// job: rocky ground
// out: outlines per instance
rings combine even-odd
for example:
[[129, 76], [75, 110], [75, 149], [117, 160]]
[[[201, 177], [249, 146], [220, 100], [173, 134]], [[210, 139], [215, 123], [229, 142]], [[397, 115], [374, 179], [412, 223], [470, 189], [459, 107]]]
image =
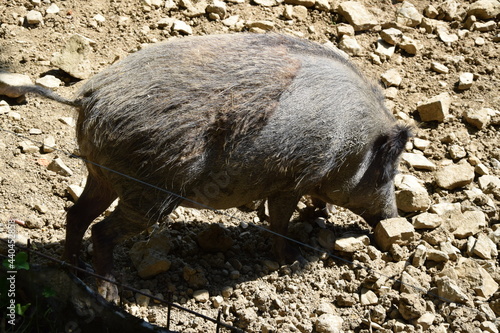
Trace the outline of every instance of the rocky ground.
[[[256, 33], [269, 31], [290, 34], [341, 48], [366, 75], [382, 82], [389, 107], [398, 119], [413, 125], [415, 134], [403, 155], [396, 186], [401, 219], [387, 220], [372, 231], [360, 218], [340, 208], [311, 208], [303, 201], [291, 224], [292, 237], [317, 249], [301, 248], [309, 264], [281, 266], [270, 258], [270, 237], [266, 231], [265, 212], [230, 210], [232, 217], [215, 212], [178, 208], [166, 222], [119, 246], [115, 254], [119, 281], [163, 298], [170, 290], [176, 303], [214, 318], [221, 309], [223, 321], [251, 332], [498, 332], [500, 327], [500, 267], [498, 252], [500, 241], [499, 207], [500, 203], [500, 2], [493, 0], [466, 1], [306, 0], [229, 0], [225, 1], [158, 0], [88, 1], [11, 0], [0, 3], [0, 69], [49, 87], [69, 98], [88, 77], [146, 45], [183, 36], [245, 31]], [[19, 220], [17, 231], [20, 243], [30, 238], [38, 250], [58, 257], [63, 250], [65, 212], [79, 194], [86, 172], [81, 161], [66, 154], [76, 152], [72, 109], [31, 95], [25, 101], [0, 83], [0, 104], [0, 218], [4, 226], [12, 219]], [[156, 325], [166, 326], [166, 307], [127, 291], [122, 296], [127, 311]], [[174, 311], [170, 328], [185, 332], [215, 331], [215, 325], [180, 311]], [[84, 260], [91, 262], [92, 245], [86, 234]], [[0, 82], [13, 79], [0, 73]]]

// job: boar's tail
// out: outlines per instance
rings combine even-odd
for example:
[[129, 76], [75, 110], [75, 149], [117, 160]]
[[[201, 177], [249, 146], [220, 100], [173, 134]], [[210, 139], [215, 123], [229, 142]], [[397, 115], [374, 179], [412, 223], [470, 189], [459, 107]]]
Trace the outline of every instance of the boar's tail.
[[37, 85], [32, 85], [28, 86], [22, 86], [16, 87], [16, 91], [24, 94], [29, 93], [33, 93], [53, 100], [64, 104], [76, 107], [81, 106], [81, 99], [70, 100], [60, 96], [51, 90]]

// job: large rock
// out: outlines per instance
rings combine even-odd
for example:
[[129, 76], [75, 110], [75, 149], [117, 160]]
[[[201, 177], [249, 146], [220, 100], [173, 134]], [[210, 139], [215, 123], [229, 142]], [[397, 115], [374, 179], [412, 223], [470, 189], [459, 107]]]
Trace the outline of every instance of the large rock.
[[466, 258], [460, 258], [460, 259], [455, 268], [456, 273], [459, 278], [459, 283], [463, 283], [468, 285], [475, 291], [478, 296], [488, 299], [494, 294], [498, 291], [499, 287], [498, 283], [492, 277], [479, 263], [472, 259]]
[[89, 56], [92, 52], [91, 45], [92, 41], [84, 36], [77, 34], [70, 37], [61, 53], [56, 54], [51, 60], [51, 64], [59, 68], [73, 77], [80, 79], [86, 79], [90, 77], [92, 73], [91, 60], [90, 62]]
[[386, 42], [392, 45], [397, 45], [401, 40], [403, 36], [403, 34], [401, 30], [394, 28], [389, 28], [381, 31], [380, 34], [381, 38]]
[[445, 220], [444, 224], [449, 231], [457, 238], [462, 239], [476, 234], [481, 231], [481, 229], [487, 226], [486, 218], [485, 214], [481, 211], [467, 211], [463, 213], [453, 213], [449, 215]]
[[474, 179], [475, 174], [474, 169], [468, 162], [464, 161], [456, 164], [451, 164], [443, 167], [437, 170], [435, 174], [435, 179], [438, 186], [445, 189], [452, 190], [456, 188], [462, 187], [466, 185], [471, 183]]
[[480, 177], [479, 176], [478, 182], [481, 189], [483, 191], [486, 193], [494, 192], [496, 190], [500, 190], [500, 178], [496, 176], [490, 175], [484, 175]]
[[399, 209], [405, 212], [412, 212], [425, 211], [429, 208], [431, 201], [426, 189], [416, 177], [409, 175], [405, 175], [399, 176], [400, 176], [396, 178], [395, 183], [397, 189], [396, 194], [396, 201], [398, 209]]
[[398, 10], [396, 18], [396, 22], [399, 24], [411, 27], [415, 27], [419, 25], [422, 21], [423, 17], [415, 7], [414, 5], [407, 1], [404, 1], [400, 9]]
[[490, 113], [488, 108], [482, 108], [478, 110], [470, 109], [464, 111], [463, 116], [467, 123], [479, 129], [482, 129], [487, 126], [491, 119]]
[[0, 72], [0, 95], [4, 95], [13, 98], [17, 98], [23, 95], [19, 88], [20, 86], [31, 85], [33, 84], [29, 76], [23, 74]]
[[412, 223], [415, 229], [434, 229], [438, 227], [443, 223], [443, 220], [439, 215], [431, 213], [425, 212], [420, 214], [413, 217], [412, 219]]
[[448, 93], [445, 92], [435, 96], [423, 102], [418, 103], [417, 107], [420, 117], [422, 121], [435, 121], [442, 122], [449, 113], [449, 107], [451, 103], [451, 99]]
[[394, 86], [397, 87], [401, 84], [402, 80], [402, 78], [400, 74], [398, 69], [394, 68], [392, 68], [381, 74], [381, 79], [385, 86], [386, 87]]
[[380, 40], [377, 40], [377, 44], [375, 52], [382, 60], [387, 60], [391, 58], [395, 52], [396, 46], [388, 43], [382, 39], [378, 39]]
[[426, 309], [426, 303], [424, 299], [418, 294], [414, 293], [402, 293], [399, 302], [398, 309], [400, 313], [405, 320], [409, 320], [416, 319], [420, 317], [425, 313]]
[[406, 162], [412, 167], [416, 169], [428, 170], [432, 170], [431, 171], [436, 169], [436, 165], [424, 156], [420, 154], [412, 153], [403, 153], [401, 157], [402, 160]]
[[323, 314], [318, 317], [315, 327], [315, 331], [319, 333], [338, 333], [342, 332], [342, 328], [343, 320], [340, 316], [332, 314]]
[[466, 303], [469, 299], [468, 297], [456, 283], [448, 277], [444, 276], [436, 279], [436, 282], [438, 294], [439, 297], [448, 301], [460, 303]]
[[404, 218], [392, 218], [381, 221], [375, 228], [374, 236], [377, 243], [382, 250], [387, 251], [392, 244], [405, 244], [409, 242], [414, 239], [415, 235], [415, 230], [412, 224], [411, 224]]
[[478, 0], [471, 5], [468, 10], [467, 15], [473, 15], [479, 18], [484, 20], [493, 19], [500, 14], [500, 2], [496, 0]]
[[170, 269], [171, 263], [167, 258], [167, 255], [170, 250], [170, 242], [168, 236], [162, 233], [158, 233], [151, 237], [151, 239], [147, 241], [141, 241], [134, 244], [129, 253], [131, 259], [138, 272], [138, 275], [142, 278], [150, 278], [155, 276]]
[[479, 257], [487, 260], [496, 259], [498, 255], [497, 245], [487, 236], [483, 233], [480, 233], [477, 238], [472, 248], [472, 252]]
[[362, 48], [358, 42], [357, 41], [355, 37], [347, 35], [343, 35], [339, 43], [339, 48], [344, 51], [348, 54], [352, 56], [355, 56], [360, 54], [362, 50]]
[[371, 14], [360, 2], [352, 1], [345, 1], [340, 4], [338, 8], [339, 13], [353, 26], [356, 31], [369, 30], [379, 23], [378, 22], [374, 15]]
[[336, 239], [334, 248], [339, 251], [348, 252], [354, 252], [362, 250], [367, 247], [370, 243], [369, 237], [365, 235], [344, 235], [341, 237]]

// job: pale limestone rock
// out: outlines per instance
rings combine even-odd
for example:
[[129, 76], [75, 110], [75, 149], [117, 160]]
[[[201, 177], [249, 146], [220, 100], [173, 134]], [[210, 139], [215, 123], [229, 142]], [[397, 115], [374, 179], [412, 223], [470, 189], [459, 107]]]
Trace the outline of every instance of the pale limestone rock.
[[425, 312], [421, 317], [415, 320], [415, 323], [423, 328], [424, 331], [428, 330], [433, 324], [436, 318], [436, 316], [434, 313], [430, 312]]
[[414, 147], [422, 151], [426, 151], [424, 150], [429, 147], [431, 143], [429, 140], [426, 140], [418, 138], [414, 138], [413, 143]]
[[360, 55], [362, 50], [362, 48], [358, 42], [357, 41], [355, 37], [347, 35], [343, 35], [339, 43], [339, 48], [344, 51], [348, 54], [352, 56]]
[[0, 95], [4, 95], [13, 98], [18, 98], [24, 94], [17, 88], [21, 86], [31, 85], [33, 84], [29, 76], [23, 74], [0, 72]]
[[355, 31], [369, 30], [379, 23], [378, 22], [374, 15], [371, 14], [360, 2], [354, 1], [345, 1], [339, 4], [338, 10], [341, 15], [354, 27]]
[[362, 288], [361, 291], [360, 297], [360, 301], [361, 305], [371, 305], [378, 304], [378, 298], [376, 294], [371, 290], [364, 288]]
[[427, 250], [427, 260], [433, 261], [436, 262], [446, 262], [450, 259], [449, 258], [448, 254], [443, 251], [437, 250], [432, 248]]
[[12, 111], [9, 105], [6, 101], [2, 100], [0, 100], [0, 115], [2, 114], [6, 114]]
[[425, 156], [419, 154], [411, 153], [404, 153], [401, 155], [401, 159], [406, 162], [411, 166], [416, 169], [428, 170], [432, 170], [431, 171], [436, 169], [436, 165], [425, 157]]
[[418, 245], [414, 253], [413, 259], [412, 261], [412, 265], [416, 267], [420, 267], [423, 266], [427, 257], [427, 248], [425, 245], [421, 244], [419, 245]]
[[369, 237], [365, 235], [344, 235], [341, 237], [336, 239], [334, 248], [339, 251], [348, 252], [354, 252], [362, 250], [367, 247], [370, 243]]
[[434, 229], [438, 227], [443, 223], [443, 219], [437, 214], [436, 214], [425, 212], [420, 214], [413, 217], [412, 219], [412, 223], [415, 229]]
[[379, 246], [382, 250], [387, 251], [392, 244], [405, 244], [409, 242], [415, 238], [415, 230], [413, 226], [404, 218], [392, 218], [390, 219], [383, 220], [375, 226], [374, 236], [376, 241]]
[[460, 258], [454, 270], [457, 276], [457, 280], [460, 284], [466, 282], [468, 286], [469, 286], [475, 291], [478, 296], [488, 299], [499, 290], [499, 284], [495, 281], [488, 271], [484, 268], [475, 260], [468, 258]]
[[424, 15], [428, 18], [432, 19], [436, 18], [439, 14], [439, 11], [432, 5], [428, 5], [424, 10]]
[[380, 32], [380, 35], [383, 40], [389, 44], [393, 45], [397, 45], [401, 40], [403, 36], [403, 34], [401, 30], [394, 28], [387, 28], [389, 29], [385, 29]]
[[411, 27], [415, 27], [419, 25], [422, 21], [423, 17], [418, 11], [413, 4], [407, 1], [404, 1], [401, 7], [397, 12], [396, 21], [398, 24], [405, 25]]
[[180, 20], [175, 20], [177, 21], [174, 21], [172, 26], [172, 30], [178, 32], [182, 34], [191, 35], [193, 32], [191, 26], [185, 22]]
[[209, 17], [212, 19], [217, 20], [221, 20], [227, 17], [227, 7], [225, 2], [223, 1], [217, 0], [213, 0], [206, 8], [206, 12], [209, 13]]
[[451, 164], [438, 169], [435, 173], [435, 178], [437, 185], [445, 189], [451, 190], [457, 188], [462, 187], [471, 183], [474, 179], [474, 167], [467, 162], [463, 161], [456, 164]]
[[440, 63], [436, 62], [432, 62], [431, 65], [431, 69], [436, 72], [441, 74], [445, 74], [449, 73], [449, 68], [446, 66]]
[[37, 25], [39, 24], [43, 24], [43, 18], [42, 14], [38, 11], [34, 10], [30, 10], [27, 14], [26, 16], [26, 20], [28, 24]]
[[439, 26], [435, 29], [437, 30], [439, 39], [446, 44], [449, 45], [458, 41], [459, 39], [458, 35], [454, 33], [452, 33], [450, 34], [447, 29], [448, 28], [444, 28], [441, 26]]
[[449, 301], [460, 303], [465, 303], [470, 300], [467, 295], [460, 288], [455, 282], [448, 277], [444, 276], [436, 279], [436, 283], [439, 297], [440, 297]]
[[460, 254], [461, 256], [461, 252], [459, 249], [452, 245], [450, 241], [445, 241], [447, 242], [442, 242], [439, 244], [440, 250], [447, 254], [451, 261], [452, 260], [457, 260]]
[[204, 289], [200, 289], [202, 290], [197, 290], [193, 292], [193, 297], [195, 300], [196, 301], [200, 303], [204, 303], [208, 301], [210, 296], [209, 293], [209, 291]]
[[69, 185], [66, 190], [70, 195], [72, 197], [73, 201], [77, 201], [83, 192], [83, 188], [77, 185]]
[[32, 142], [28, 140], [24, 141], [21, 141], [19, 144], [20, 148], [21, 146], [21, 151], [24, 153], [30, 154], [37, 153], [39, 150], [38, 146], [37, 146]]
[[481, 19], [486, 20], [495, 18], [496, 16], [500, 14], [500, 2], [497, 0], [478, 0], [471, 5], [468, 10], [467, 15], [473, 15]]
[[428, 209], [430, 205], [431, 201], [426, 189], [417, 178], [411, 175], [397, 175], [395, 179], [395, 185], [398, 190], [396, 192], [396, 201], [398, 209], [407, 212], [411, 212], [424, 211]]
[[316, 1], [314, 0], [285, 0], [286, 5], [287, 4], [296, 5], [300, 5], [306, 7], [312, 7], [315, 5]]
[[399, 73], [398, 69], [392, 68], [383, 73], [381, 76], [382, 81], [386, 87], [394, 86], [397, 87], [401, 84], [402, 80], [402, 78], [400, 74]]
[[43, 142], [42, 151], [44, 153], [49, 153], [54, 151], [56, 146], [55, 137], [52, 135], [48, 135], [48, 136], [44, 138]]
[[496, 29], [496, 25], [495, 21], [489, 21], [487, 22], [474, 22], [471, 27], [470, 29], [473, 31], [477, 31], [484, 32], [494, 31]]
[[377, 40], [377, 46], [375, 52], [375, 54], [379, 56], [381, 60], [386, 60], [390, 59], [393, 55], [395, 51], [396, 46], [390, 44], [386, 42], [382, 39], [378, 39], [380, 40]]
[[465, 73], [460, 74], [457, 89], [460, 90], [465, 90], [470, 89], [473, 83], [474, 77], [473, 73], [467, 72], [463, 72]]
[[439, 216], [444, 217], [448, 215], [452, 215], [461, 214], [461, 207], [460, 203], [438, 203], [440, 204], [435, 204], [431, 206], [430, 211], [439, 215]]
[[335, 29], [338, 37], [341, 37], [345, 35], [352, 36], [356, 35], [355, 34], [354, 28], [351, 25], [343, 23], [342, 23], [335, 25]]
[[463, 239], [476, 234], [483, 228], [487, 226], [486, 218], [485, 214], [481, 211], [467, 211], [463, 213], [451, 216], [451, 219], [447, 220], [445, 223], [456, 238]]
[[219, 295], [211, 298], [212, 304], [212, 305], [214, 308], [218, 308], [223, 304], [224, 300], [225, 299], [221, 296]]
[[275, 0], [253, 0], [255, 3], [261, 6], [266, 7], [272, 7], [278, 5], [278, 2]]
[[72, 175], [73, 173], [71, 169], [65, 165], [63, 161], [58, 157], [56, 157], [47, 167], [47, 169], [55, 172], [63, 176], [67, 176], [68, 177]]
[[467, 153], [464, 148], [456, 144], [452, 144], [454, 145], [450, 145], [448, 149], [448, 152], [453, 160], [458, 160], [464, 158], [467, 154]]
[[401, 41], [398, 45], [398, 46], [409, 54], [414, 55], [416, 55], [418, 51], [422, 49], [422, 45], [419, 41], [409, 37], [405, 36], [404, 35]]
[[426, 311], [426, 303], [421, 296], [417, 293], [402, 293], [399, 300], [398, 309], [400, 313], [405, 320], [411, 320], [416, 319], [422, 316]]
[[331, 5], [329, 1], [327, 0], [316, 0], [315, 4], [315, 8], [321, 11], [329, 12], [331, 9]]
[[488, 108], [482, 108], [478, 110], [469, 109], [465, 111], [464, 110], [463, 117], [466, 122], [475, 127], [479, 129], [483, 129], [485, 127], [490, 123], [491, 119], [490, 113]]
[[316, 332], [321, 333], [339, 333], [343, 332], [342, 329], [343, 320], [341, 316], [336, 315], [332, 314], [323, 314], [318, 317], [318, 318], [316, 322], [315, 327]]
[[449, 107], [451, 103], [451, 98], [449, 94], [445, 92], [435, 96], [423, 102], [419, 102], [417, 106], [417, 110], [419, 114], [422, 121], [434, 121], [443, 122], [445, 118], [449, 112]]
[[56, 88], [60, 86], [62, 82], [62, 81], [52, 75], [46, 75], [42, 77], [35, 80], [35, 83], [46, 88]]
[[476, 241], [471, 251], [480, 258], [488, 260], [497, 258], [498, 254], [497, 246], [489, 237], [482, 233], [481, 232], [478, 236]]
[[70, 37], [61, 53], [55, 55], [51, 60], [51, 64], [59, 68], [73, 77], [80, 79], [86, 79], [91, 76], [92, 70], [91, 62], [89, 58], [92, 51], [90, 44], [94, 42], [87, 38], [78, 34], [75, 34]]
[[271, 21], [268, 21], [262, 20], [260, 21], [248, 21], [246, 22], [246, 26], [250, 29], [260, 29], [263, 31], [269, 31], [273, 29], [274, 29], [275, 23]]

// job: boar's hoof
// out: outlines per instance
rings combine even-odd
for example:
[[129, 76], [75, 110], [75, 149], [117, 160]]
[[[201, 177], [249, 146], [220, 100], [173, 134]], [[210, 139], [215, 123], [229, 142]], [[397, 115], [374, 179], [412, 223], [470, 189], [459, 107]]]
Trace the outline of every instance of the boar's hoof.
[[[108, 281], [98, 280], [97, 282], [97, 286], [98, 292], [101, 296], [109, 302], [118, 305], [120, 301], [120, 299], [117, 286], [113, 283]], [[106, 275], [106, 278], [114, 281], [114, 278], [110, 275]]]
[[284, 264], [291, 264], [297, 261], [302, 265], [306, 264], [306, 259], [302, 255], [300, 249], [292, 245], [287, 242], [275, 242], [273, 249], [274, 254], [279, 263]]

